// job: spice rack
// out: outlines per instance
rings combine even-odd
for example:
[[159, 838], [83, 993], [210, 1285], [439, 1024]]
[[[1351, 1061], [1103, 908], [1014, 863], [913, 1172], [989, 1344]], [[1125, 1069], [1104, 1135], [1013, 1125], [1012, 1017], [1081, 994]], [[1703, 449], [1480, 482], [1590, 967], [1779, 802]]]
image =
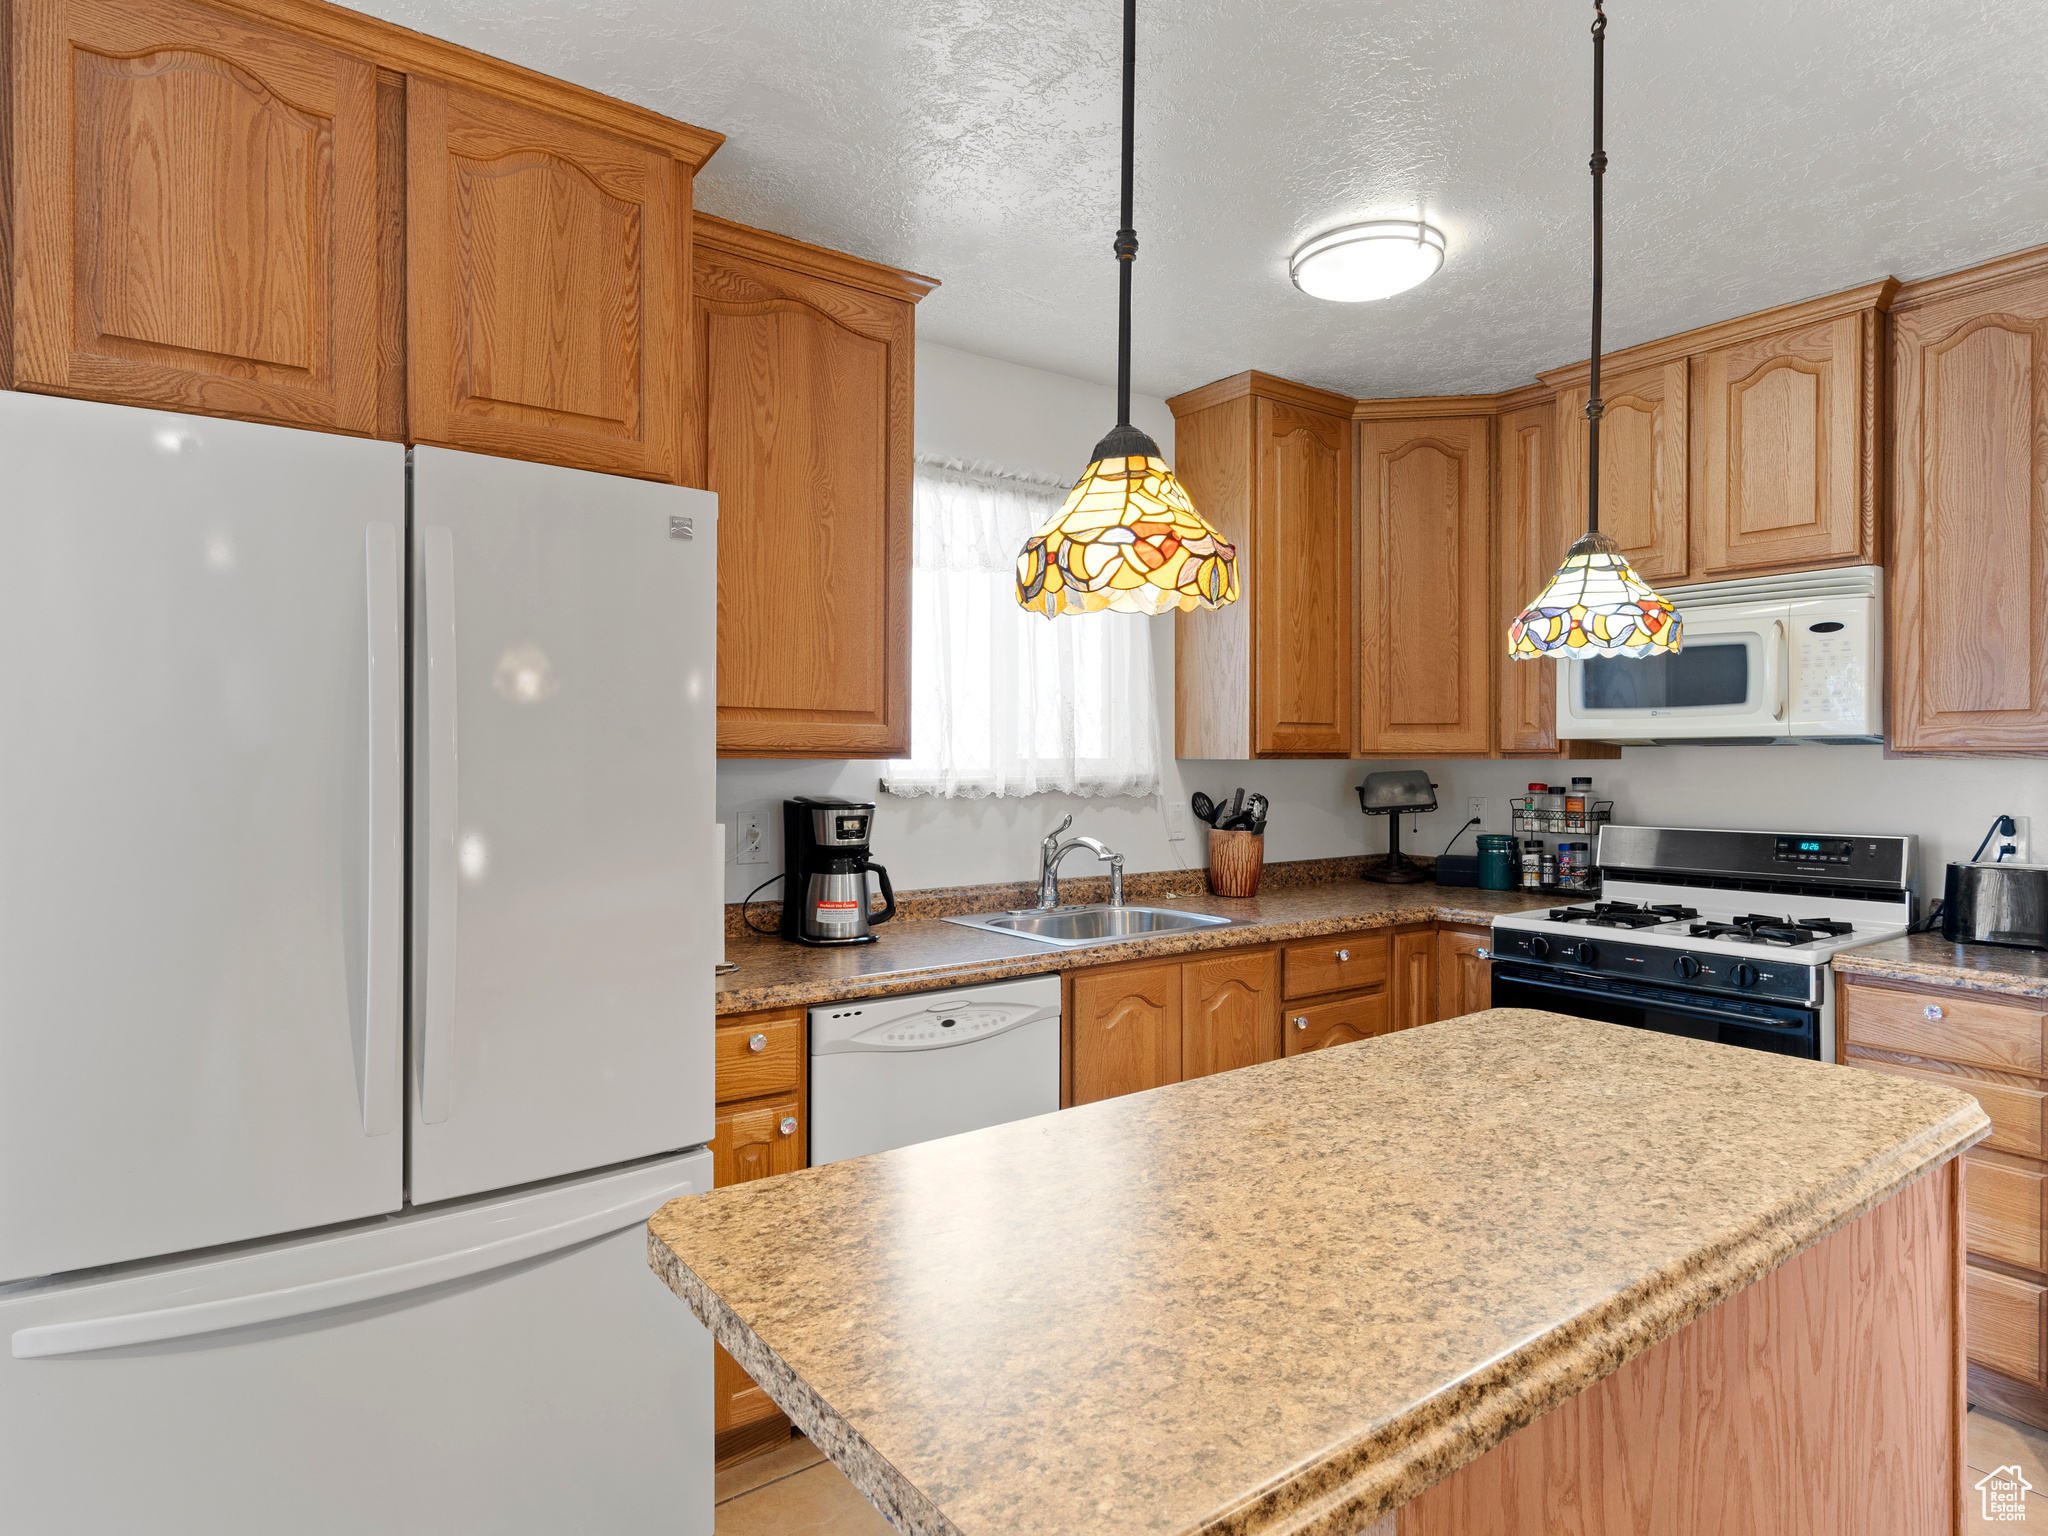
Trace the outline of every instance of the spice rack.
[[1537, 809], [1535, 795], [1526, 795], [1510, 799], [1514, 832], [1535, 835], [1564, 836], [1582, 833], [1592, 835], [1612, 819], [1613, 801], [1595, 801], [1586, 813], [1575, 816], [1561, 810], [1553, 812]]

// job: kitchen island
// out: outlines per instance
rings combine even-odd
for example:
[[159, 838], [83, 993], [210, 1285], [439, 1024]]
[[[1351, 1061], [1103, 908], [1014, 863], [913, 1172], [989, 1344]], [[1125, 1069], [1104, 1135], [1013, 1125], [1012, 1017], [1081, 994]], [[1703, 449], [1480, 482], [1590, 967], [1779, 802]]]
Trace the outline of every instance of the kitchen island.
[[1502, 1009], [671, 1203], [650, 1221], [650, 1263], [753, 1377], [899, 1529], [925, 1536], [1106, 1532], [1437, 1533], [1953, 1531], [1960, 1517], [1962, 1227], [1956, 1157], [1989, 1129], [1974, 1099], [1951, 1089], [1530, 1011]]

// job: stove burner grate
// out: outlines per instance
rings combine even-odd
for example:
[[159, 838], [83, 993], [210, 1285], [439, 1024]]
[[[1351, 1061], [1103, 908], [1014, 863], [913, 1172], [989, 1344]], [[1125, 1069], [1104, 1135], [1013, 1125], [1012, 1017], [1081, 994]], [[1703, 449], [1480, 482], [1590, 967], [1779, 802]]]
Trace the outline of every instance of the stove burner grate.
[[1548, 915], [1551, 921], [1628, 929], [1653, 927], [1697, 917], [1697, 910], [1673, 904], [1662, 904], [1648, 907], [1628, 902], [1599, 902], [1589, 907], [1574, 907], [1551, 910]]
[[1826, 938], [1843, 936], [1854, 932], [1853, 925], [1829, 919], [1794, 919], [1784, 916], [1748, 914], [1721, 921], [1695, 922], [1690, 929], [1690, 937], [1732, 938], [1750, 942], [1790, 947], [1819, 942]]

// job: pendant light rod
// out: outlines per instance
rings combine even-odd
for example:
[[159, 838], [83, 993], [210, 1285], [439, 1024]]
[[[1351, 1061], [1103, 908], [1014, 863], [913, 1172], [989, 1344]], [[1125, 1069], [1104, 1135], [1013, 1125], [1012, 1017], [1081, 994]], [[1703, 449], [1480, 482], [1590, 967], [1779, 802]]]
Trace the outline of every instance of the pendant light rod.
[[1121, 224], [1113, 247], [1119, 261], [1119, 342], [1117, 396], [1117, 425], [1124, 428], [1130, 424], [1131, 297], [1132, 271], [1138, 244], [1133, 224], [1134, 176], [1134, 100], [1136, 49], [1136, 0], [1125, 0], [1122, 101]]
[[1604, 39], [1607, 23], [1601, 0], [1593, 0], [1596, 17], [1591, 30], [1593, 46], [1593, 151], [1590, 162], [1593, 186], [1591, 355], [1589, 397], [1585, 410], [1589, 422], [1588, 467], [1588, 533], [1599, 531], [1600, 422], [1605, 410], [1600, 388], [1603, 275], [1604, 174], [1607, 162], [1604, 146]]

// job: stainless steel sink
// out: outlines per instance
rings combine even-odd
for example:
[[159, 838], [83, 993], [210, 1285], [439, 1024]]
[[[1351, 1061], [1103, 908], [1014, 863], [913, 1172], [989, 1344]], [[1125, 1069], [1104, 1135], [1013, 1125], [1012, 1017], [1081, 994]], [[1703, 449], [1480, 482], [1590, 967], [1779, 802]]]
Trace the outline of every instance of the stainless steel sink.
[[949, 917], [945, 921], [1012, 935], [1063, 948], [1114, 941], [1119, 939], [1231, 925], [1231, 919], [1164, 908], [1099, 904], [1066, 906], [1046, 911], [1008, 912]]

